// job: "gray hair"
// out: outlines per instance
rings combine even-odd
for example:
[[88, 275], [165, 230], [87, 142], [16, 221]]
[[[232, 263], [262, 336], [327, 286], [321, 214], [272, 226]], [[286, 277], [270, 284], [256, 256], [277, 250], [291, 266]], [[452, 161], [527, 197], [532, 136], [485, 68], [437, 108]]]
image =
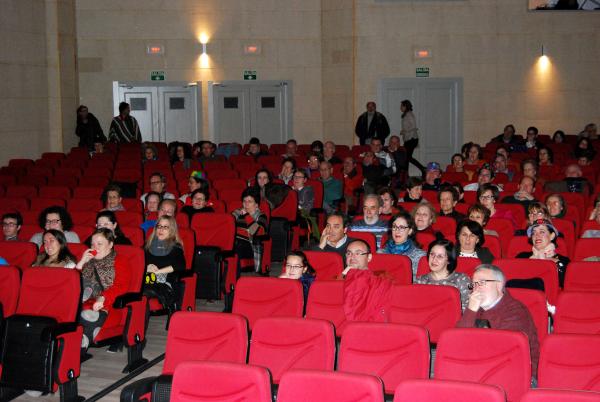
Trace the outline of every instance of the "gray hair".
[[377, 206], [380, 207], [381, 207], [381, 199], [379, 195], [375, 194], [367, 194], [364, 198], [363, 202], [363, 206], [367, 200], [372, 199], [377, 201]]
[[503, 286], [505, 284], [506, 280], [506, 278], [503, 272], [498, 266], [491, 264], [482, 264], [478, 266], [477, 266], [474, 272], [475, 273], [476, 273], [482, 270], [487, 270], [491, 271], [495, 279], [502, 282]]

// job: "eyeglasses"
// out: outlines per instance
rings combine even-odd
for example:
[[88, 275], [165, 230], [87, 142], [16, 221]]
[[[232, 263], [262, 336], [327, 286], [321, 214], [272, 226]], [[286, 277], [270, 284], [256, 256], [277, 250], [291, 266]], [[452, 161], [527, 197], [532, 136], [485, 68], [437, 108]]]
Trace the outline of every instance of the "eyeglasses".
[[160, 228], [160, 230], [164, 229], [166, 230], [170, 229], [170, 226], [166, 225], [156, 225], [156, 229], [159, 230]]
[[2, 223], [3, 227], [16, 227], [17, 225], [16, 223], [10, 222], [4, 222]]
[[479, 199], [488, 200], [495, 198], [491, 195], [481, 195], [479, 198]]
[[350, 251], [346, 251], [345, 255], [347, 256], [345, 257], [358, 256], [363, 256], [369, 254], [369, 252], [365, 251], [358, 251], [354, 252]]
[[46, 220], [46, 224], [48, 224], [52, 225], [60, 223], [62, 221], [59, 219], [56, 219], [52, 220]]
[[285, 264], [286, 270], [289, 271], [301, 270], [305, 267], [304, 266], [300, 265], [297, 265]]
[[162, 184], [162, 181], [151, 181], [150, 183], [151, 185]]
[[472, 290], [477, 287], [481, 287], [485, 286], [487, 282], [501, 282], [498, 280], [489, 280], [486, 279], [486, 280], [473, 281], [468, 285], [468, 289]]
[[395, 225], [392, 226], [392, 231], [404, 231], [410, 228], [408, 227], [410, 226]]
[[429, 258], [434, 259], [446, 259], [447, 257], [447, 255], [445, 254], [438, 254], [430, 253], [429, 256]]
[[294, 174], [293, 179], [303, 179], [306, 178], [302, 175], [295, 175]]

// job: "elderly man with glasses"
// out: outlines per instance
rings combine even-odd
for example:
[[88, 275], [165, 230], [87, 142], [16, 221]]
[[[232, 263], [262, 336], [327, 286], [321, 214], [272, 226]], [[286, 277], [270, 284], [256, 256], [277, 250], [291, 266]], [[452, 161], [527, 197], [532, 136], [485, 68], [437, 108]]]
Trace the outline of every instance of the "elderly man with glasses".
[[478, 266], [474, 273], [471, 285], [472, 291], [466, 308], [461, 319], [457, 322], [457, 327], [489, 327], [493, 329], [520, 331], [527, 335], [529, 342], [531, 354], [532, 374], [536, 377], [539, 354], [539, 344], [535, 325], [528, 309], [519, 301], [513, 298], [505, 287], [506, 279], [502, 271], [497, 266], [489, 264], [483, 264]]

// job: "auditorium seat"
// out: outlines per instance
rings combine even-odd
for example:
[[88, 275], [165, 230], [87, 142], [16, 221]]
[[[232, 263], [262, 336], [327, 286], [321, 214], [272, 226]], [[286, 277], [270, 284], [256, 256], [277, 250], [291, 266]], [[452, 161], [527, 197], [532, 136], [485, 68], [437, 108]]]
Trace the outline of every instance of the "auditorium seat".
[[35, 260], [36, 259], [38, 250], [36, 244], [25, 241], [0, 241], [0, 256], [7, 260], [10, 265], [13, 265], [25, 270], [30, 267]]
[[581, 292], [565, 291], [560, 294], [556, 306], [556, 313], [554, 316], [554, 333], [562, 333], [591, 334], [600, 335], [600, 311], [598, 308], [600, 305], [600, 292]]
[[581, 238], [576, 240], [574, 253], [573, 257], [573, 261], [582, 261], [589, 257], [600, 257], [600, 238]]
[[548, 334], [548, 312], [545, 295], [542, 291], [529, 289], [511, 288], [508, 291], [512, 297], [524, 304], [529, 311], [536, 327], [536, 329], [538, 340], [541, 343]]
[[494, 261], [495, 265], [501, 268], [507, 280], [514, 279], [521, 279], [540, 278], [544, 281], [545, 293], [549, 303], [555, 305], [559, 292], [558, 276], [555, 263], [549, 260], [529, 259], [513, 259], [500, 259]]
[[564, 401], [573, 402], [596, 402], [600, 401], [600, 393], [594, 392], [578, 391], [543, 389], [531, 389], [522, 396], [520, 402], [566, 402]]
[[102, 202], [98, 199], [88, 198], [73, 198], [67, 202], [67, 208], [69, 213], [78, 211], [85, 212], [91, 212], [89, 211], [97, 212], [103, 208]]
[[56, 186], [41, 186], [39, 189], [39, 197], [48, 198], [59, 198], [65, 200], [71, 199], [71, 191], [70, 187], [62, 185]]
[[394, 284], [399, 285], [408, 285], [412, 283], [412, 268], [411, 261], [407, 256], [391, 254], [378, 254], [373, 254], [371, 262], [368, 264], [369, 270], [376, 272], [385, 271], [385, 273], [393, 278]]
[[565, 277], [564, 288], [565, 291], [577, 291], [600, 292], [600, 265], [596, 262], [571, 261], [568, 266]]
[[9, 317], [15, 313], [19, 296], [20, 282], [20, 270], [15, 266], [0, 266], [0, 328], [5, 318]]
[[334, 252], [312, 251], [305, 251], [305, 254], [309, 263], [314, 269], [316, 272], [316, 280], [328, 280], [335, 279], [342, 273], [344, 266], [343, 258], [339, 254]]
[[505, 402], [506, 398], [504, 390], [499, 386], [462, 381], [441, 380], [437, 379], [433, 380], [413, 379], [402, 381], [396, 389], [394, 395], [394, 402], [403, 402], [407, 401], [414, 402], [500, 402]]

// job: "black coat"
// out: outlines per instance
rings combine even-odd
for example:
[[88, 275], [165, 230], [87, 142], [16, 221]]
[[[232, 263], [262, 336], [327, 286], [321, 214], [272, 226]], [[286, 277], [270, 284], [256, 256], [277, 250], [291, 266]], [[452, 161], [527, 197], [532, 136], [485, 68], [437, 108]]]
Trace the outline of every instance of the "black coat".
[[368, 127], [368, 116], [367, 112], [360, 115], [356, 123], [355, 132], [359, 139], [361, 145], [364, 145], [366, 140], [370, 138], [378, 138], [384, 143], [386, 138], [390, 135], [390, 127], [384, 115], [376, 111], [370, 124]]
[[94, 150], [94, 142], [106, 142], [106, 138], [98, 120], [92, 113], [88, 113], [88, 118], [87, 123], [83, 123], [79, 118], [77, 119], [76, 134], [79, 138], [79, 147], [85, 147], [89, 150]]

